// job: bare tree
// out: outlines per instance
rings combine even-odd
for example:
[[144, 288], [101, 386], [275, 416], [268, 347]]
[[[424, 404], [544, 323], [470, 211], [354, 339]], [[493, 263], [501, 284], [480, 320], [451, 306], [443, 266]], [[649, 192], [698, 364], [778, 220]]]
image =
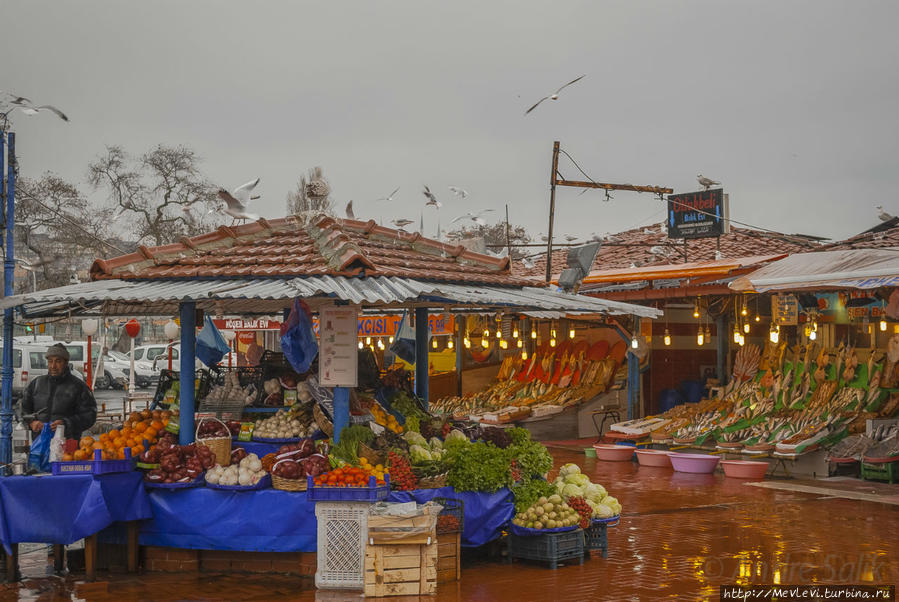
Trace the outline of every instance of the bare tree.
[[331, 190], [330, 182], [325, 178], [321, 167], [314, 167], [301, 177], [296, 190], [288, 193], [287, 198], [287, 213], [294, 215], [311, 211], [321, 213], [333, 214], [333, 204], [329, 197]]
[[125, 217], [124, 222], [130, 226], [132, 235], [140, 242], [149, 241], [157, 246], [178, 240], [182, 236], [199, 234], [215, 228], [222, 218], [215, 210], [218, 205], [215, 188], [199, 171], [200, 160], [193, 150], [182, 146], [159, 146], [135, 159], [118, 146], [107, 147], [107, 153], [89, 166], [89, 182], [96, 189], [102, 188], [107, 190], [117, 217]]
[[17, 236], [30, 257], [30, 269], [35, 272], [38, 289], [68, 284], [72, 273], [85, 265], [89, 265], [97, 255], [103, 257], [119, 252], [108, 240], [108, 225], [112, 216], [112, 210], [94, 207], [80, 192], [76, 187], [51, 173], [46, 173], [40, 179], [20, 178], [17, 183], [15, 216]]
[[[447, 238], [457, 240], [473, 238], [483, 238], [490, 251], [501, 252], [507, 247], [507, 227], [506, 222], [502, 221], [495, 224], [481, 225], [477, 224], [460, 228], [447, 233]], [[510, 224], [508, 228], [508, 240], [511, 244], [511, 259], [519, 259], [528, 254], [526, 248], [516, 247], [517, 245], [530, 243], [531, 238], [524, 227]]]

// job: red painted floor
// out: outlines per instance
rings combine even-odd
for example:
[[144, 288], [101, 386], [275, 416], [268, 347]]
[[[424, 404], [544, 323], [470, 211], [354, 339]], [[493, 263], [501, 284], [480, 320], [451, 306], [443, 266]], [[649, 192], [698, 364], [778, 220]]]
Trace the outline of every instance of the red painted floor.
[[[729, 583], [782, 584], [838, 583], [892, 584], [899, 583], [899, 505], [838, 497], [841, 491], [858, 491], [895, 501], [899, 486], [848, 480], [826, 481], [779, 480], [778, 486], [809, 485], [829, 490], [815, 493], [755, 487], [716, 475], [689, 475], [627, 463], [599, 462], [572, 452], [552, 450], [558, 464], [577, 461], [591, 478], [607, 487], [624, 504], [621, 525], [610, 530], [608, 559], [595, 555], [583, 564], [551, 569], [519, 562], [508, 565], [474, 554], [463, 555], [463, 578], [458, 584], [442, 585], [430, 600], [718, 600], [718, 585]], [[342, 593], [315, 591], [311, 583], [295, 577], [243, 575], [102, 575], [96, 584], [84, 584], [77, 576], [49, 577], [39, 552], [23, 563], [24, 582], [2, 586], [0, 597], [11, 600], [282, 600], [358, 600], [360, 592]]]

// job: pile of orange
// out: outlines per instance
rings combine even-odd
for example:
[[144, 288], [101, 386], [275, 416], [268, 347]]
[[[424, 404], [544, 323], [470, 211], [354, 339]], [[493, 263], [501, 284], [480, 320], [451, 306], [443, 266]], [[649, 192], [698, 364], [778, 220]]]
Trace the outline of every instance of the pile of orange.
[[94, 458], [94, 450], [101, 450], [101, 460], [125, 459], [125, 448], [131, 448], [131, 456], [136, 457], [146, 449], [144, 440], [151, 446], [155, 444], [171, 418], [171, 411], [145, 410], [132, 413], [120, 429], [114, 429], [95, 438], [90, 436], [83, 436], [79, 443], [79, 449], [72, 454], [65, 454], [62, 461], [69, 461], [90, 460]]

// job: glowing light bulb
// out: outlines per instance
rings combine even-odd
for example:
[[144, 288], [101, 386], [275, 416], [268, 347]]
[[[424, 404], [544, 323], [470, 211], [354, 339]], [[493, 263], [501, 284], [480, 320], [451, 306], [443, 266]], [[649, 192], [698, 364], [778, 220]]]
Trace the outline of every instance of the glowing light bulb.
[[490, 334], [489, 329], [485, 329], [483, 333], [483, 337], [487, 338], [488, 336], [489, 338]]
[[384, 350], [385, 349], [385, 345], [383, 341], [383, 339], [378, 339], [377, 346], [380, 350]]
[[498, 328], [495, 333], [496, 338], [499, 339], [501, 338], [501, 332]]
[[438, 347], [437, 339], [433, 337], [432, 342], [432, 347], [433, 349], [437, 349]]
[[809, 337], [808, 338], [813, 341], [816, 340], [817, 336], [817, 332], [814, 330], [813, 330], [809, 333]]
[[754, 319], [756, 323], [757, 322], [760, 322], [760, 315], [756, 315]]
[[738, 344], [741, 336], [739, 329], [735, 329], [733, 333], [733, 341]]
[[513, 330], [512, 337], [516, 339], [520, 338], [519, 337], [519, 332], [517, 328], [514, 328]]
[[369, 346], [371, 345], [372, 341], [371, 337], [369, 336], [370, 337], [366, 337], [365, 344]]
[[743, 326], [743, 332], [747, 334], [749, 334], [750, 330], [750, 325], [747, 321]]
[[772, 343], [778, 343], [779, 339], [779, 333], [776, 329], [772, 329], [769, 334], [769, 338]]
[[571, 328], [569, 332], [569, 338], [573, 339], [576, 335], [575, 329], [573, 328]]
[[666, 327], [664, 335], [664, 345], [666, 346], [670, 346], [671, 344], [671, 337], [668, 329]]
[[518, 348], [522, 348], [523, 346], [523, 341], [519, 339], [516, 344]]
[[887, 323], [885, 319], [881, 318], [879, 325], [881, 331], [886, 331], [887, 329]]
[[451, 337], [447, 342], [447, 348], [451, 350], [454, 348], [454, 343]]
[[700, 347], [701, 346], [703, 345], [705, 341], [704, 338], [704, 334], [702, 329], [700, 326], [700, 328], [697, 335], [697, 343]]
[[482, 338], [481, 343], [482, 347], [484, 348], [488, 348], [489, 346], [489, 340], [486, 338]]
[[554, 327], [551, 331], [551, 338], [555, 338], [557, 336], [555, 328]]
[[741, 333], [740, 337], [739, 344], [741, 347], [745, 345], [745, 338]]
[[536, 339], [537, 338], [537, 334], [536, 329], [532, 328], [531, 333], [530, 335], [532, 339]]
[[358, 344], [358, 347], [360, 350], [364, 348], [364, 345], [362, 340], [360, 340]]
[[504, 339], [503, 338], [500, 342], [500, 347], [503, 349], [507, 349], [508, 347], [508, 342]]
[[388, 341], [391, 345], [394, 341], [394, 336], [390, 336], [388, 340]]
[[551, 338], [549, 342], [551, 348], [556, 346], [556, 342], [555, 338]]
[[639, 347], [639, 342], [636, 336], [634, 336], [631, 341], [631, 348], [636, 349]]
[[470, 349], [471, 347], [471, 342], [469, 338], [465, 337], [463, 340], [464, 347]]
[[746, 316], [748, 315], [748, 311], [745, 305], [744, 305], [741, 311], [741, 316]]
[[528, 359], [528, 355], [527, 351], [522, 351], [521, 356], [522, 360], [526, 360]]

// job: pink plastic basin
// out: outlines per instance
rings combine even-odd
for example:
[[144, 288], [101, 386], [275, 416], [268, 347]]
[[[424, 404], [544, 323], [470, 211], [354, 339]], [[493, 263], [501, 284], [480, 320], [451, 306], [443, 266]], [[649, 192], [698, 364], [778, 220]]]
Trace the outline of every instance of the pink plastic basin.
[[727, 477], [735, 478], [754, 479], [759, 480], [763, 479], [768, 469], [768, 465], [766, 462], [735, 460], [722, 460], [721, 462], [724, 472]]
[[633, 456], [635, 448], [630, 446], [624, 446], [604, 444], [596, 444], [593, 446], [596, 451], [597, 460], [608, 461], [629, 461]]
[[705, 454], [671, 453], [669, 456], [674, 471], [690, 473], [713, 473], [715, 470], [720, 459], [719, 457]]
[[641, 466], [662, 467], [671, 467], [671, 462], [669, 456], [669, 452], [664, 450], [637, 449], [636, 452], [638, 462]]

